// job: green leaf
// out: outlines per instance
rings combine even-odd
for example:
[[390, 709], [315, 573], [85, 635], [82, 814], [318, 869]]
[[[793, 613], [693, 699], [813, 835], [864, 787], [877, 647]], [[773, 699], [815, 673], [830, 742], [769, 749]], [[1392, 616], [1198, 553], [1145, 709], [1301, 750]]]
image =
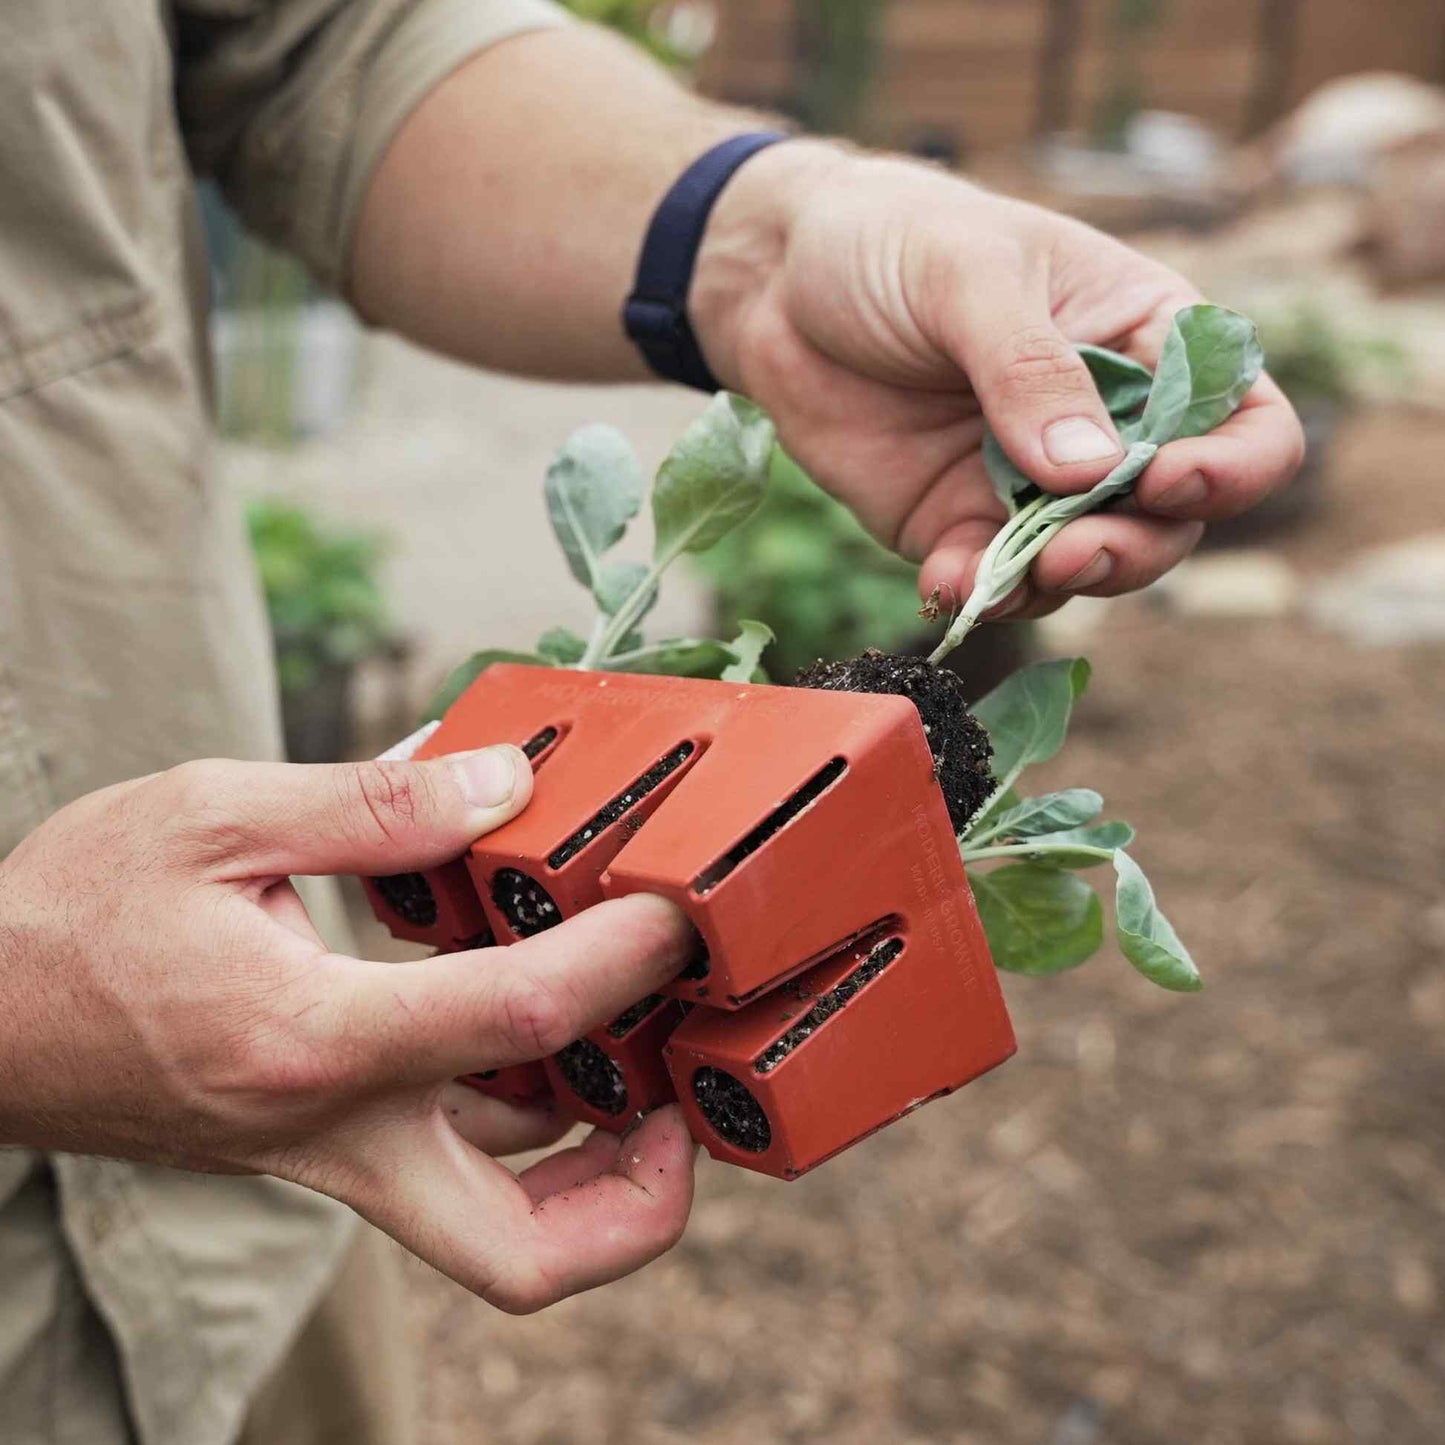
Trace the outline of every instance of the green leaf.
[[982, 446], [982, 456], [987, 474], [996, 494], [1008, 509], [1011, 516], [1016, 514], [1022, 507], [1042, 494], [1042, 490], [1013, 462], [991, 431], [985, 431]]
[[1023, 863], [969, 876], [994, 961], [1000, 969], [1033, 976], [1053, 975], [1080, 965], [1096, 952], [1103, 941], [1103, 915], [1100, 900], [1091, 887], [1073, 874]]
[[602, 571], [601, 556], [617, 542], [640, 507], [644, 489], [643, 471], [629, 442], [618, 430], [604, 425], [587, 425], [573, 433], [557, 454], [546, 474], [545, 491], [550, 521], [575, 579], [596, 593]]
[[1036, 836], [1025, 841], [1036, 849], [1026, 855], [1029, 861], [1056, 868], [1075, 869], [1094, 867], [1113, 860], [1106, 856], [1099, 856], [1098, 850], [1110, 852], [1126, 847], [1133, 841], [1135, 830], [1125, 822], [1113, 820], [1086, 827], [1074, 828]]
[[1095, 819], [1103, 809], [1104, 799], [1094, 790], [1075, 788], [1026, 799], [998, 817], [989, 827], [990, 833], [1013, 838], [1026, 838], [1076, 828]]
[[[1153, 374], [1143, 365], [1118, 353], [1097, 346], [1081, 345], [1076, 348], [1086, 364], [1111, 415], [1118, 420], [1130, 416], [1144, 404], [1153, 382]], [[1012, 515], [1043, 494], [1042, 489], [1013, 462], [991, 430], [985, 430], [982, 446], [982, 458], [994, 491]]]
[[452, 671], [433, 698], [424, 720], [429, 721], [441, 718], [478, 676], [494, 663], [503, 662], [547, 666], [551, 665], [548, 659], [540, 655], [499, 649], [478, 651]]
[[1052, 758], [1064, 741], [1074, 701], [1085, 691], [1091, 672], [1085, 659], [1065, 659], [1031, 665], [1011, 675], [973, 708], [974, 715], [989, 733], [994, 752], [993, 768], [1000, 781], [1010, 786], [1023, 767]]
[[1141, 437], [1161, 446], [1173, 439], [1205, 435], [1232, 415], [1256, 381], [1263, 366], [1263, 354], [1254, 324], [1245, 316], [1222, 307], [1201, 304], [1178, 311], [1161, 353], [1152, 389], [1142, 417]]
[[[599, 576], [593, 592], [601, 611], [609, 617], [615, 615], [623, 605], [647, 580], [650, 570], [645, 563], [634, 562], [617, 562], [606, 564]], [[657, 602], [658, 587], [655, 581], [651, 585], [650, 594], [638, 613], [637, 620], [646, 615]]]
[[1116, 419], [1130, 415], [1144, 404], [1149, 395], [1154, 379], [1149, 369], [1137, 361], [1105, 348], [1083, 344], [1076, 347], [1087, 366], [1110, 414]]
[[602, 670], [632, 673], [662, 674], [688, 677], [719, 678], [734, 661], [734, 654], [727, 645], [713, 640], [673, 639], [628, 652], [615, 654], [598, 664]]
[[961, 841], [966, 840], [971, 835], [983, 832], [986, 827], [991, 827], [993, 821], [1020, 803], [1021, 799], [1011, 786], [997, 792], [969, 821], [965, 834], [961, 835]]
[[543, 634], [537, 645], [537, 651], [544, 660], [559, 666], [570, 666], [578, 662], [584, 654], [586, 646], [585, 640], [568, 629], [555, 626]]
[[1127, 853], [1120, 851], [1113, 857], [1117, 878], [1116, 901], [1116, 929], [1119, 945], [1126, 957], [1145, 977], [1167, 989], [1184, 992], [1199, 991], [1203, 986], [1202, 979], [1188, 951], [1156, 904], [1153, 890], [1141, 869]]
[[716, 397], [703, 414], [686, 431], [661, 466], [653, 489], [652, 506], [655, 529], [655, 564], [665, 565], [681, 553], [706, 551], [756, 509], [764, 496], [774, 452], [774, 428], [761, 409], [740, 397], [725, 393]]
[[724, 681], [745, 683], [756, 680], [766, 681], [766, 675], [761, 668], [761, 656], [766, 647], [775, 641], [775, 634], [766, 624], [753, 620], [744, 619], [739, 622], [739, 635], [727, 644], [735, 659], [722, 672], [721, 677]]

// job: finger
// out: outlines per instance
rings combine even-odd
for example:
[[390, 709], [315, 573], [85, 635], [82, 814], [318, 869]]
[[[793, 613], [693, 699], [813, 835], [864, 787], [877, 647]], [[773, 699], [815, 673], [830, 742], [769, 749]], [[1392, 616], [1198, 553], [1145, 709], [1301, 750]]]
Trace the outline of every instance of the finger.
[[683, 914], [671, 903], [647, 894], [600, 903], [536, 937], [509, 946], [445, 954], [418, 963], [374, 964], [336, 957], [318, 964], [314, 1003], [299, 1025], [313, 1035], [312, 1046], [332, 1057], [354, 1085], [433, 1081], [545, 1058], [653, 992], [676, 976], [690, 959], [697, 936]]
[[364, 1133], [357, 1143], [365, 1158], [312, 1166], [300, 1181], [331, 1192], [437, 1269], [509, 1313], [531, 1313], [571, 1294], [629, 1274], [670, 1248], [682, 1234], [693, 1198], [693, 1147], [678, 1110], [674, 1107], [656, 1111], [623, 1140], [590, 1144], [587, 1164], [534, 1201], [525, 1182], [464, 1142], [441, 1118], [432, 1128], [404, 1119]]
[[367, 762], [330, 766], [208, 761], [184, 765], [163, 776], [158, 803], [166, 812], [178, 844], [214, 866], [217, 877], [248, 877], [291, 874], [390, 873], [434, 865], [460, 855], [474, 840], [516, 815], [530, 800], [533, 770], [519, 747], [501, 745], [424, 762]]
[[[519, 1177], [533, 1201], [547, 1238], [551, 1277], [561, 1280], [565, 1294], [575, 1293], [629, 1273], [671, 1248], [683, 1234], [693, 1199], [697, 1150], [678, 1107], [671, 1104], [646, 1116], [621, 1138], [598, 1131], [587, 1152], [598, 1167], [591, 1177], [558, 1179], [554, 1161], [545, 1159]], [[623, 1254], [606, 1234], [621, 1230], [627, 1245]]]
[[1114, 514], [1090, 514], [1069, 524], [1043, 550], [1031, 568], [1031, 582], [1042, 595], [1114, 596], [1147, 587], [1189, 555], [1204, 532], [1203, 524]]
[[971, 381], [991, 430], [1017, 466], [1044, 489], [1060, 493], [1080, 491], [1102, 479], [1124, 454], [1120, 438], [1084, 361], [1052, 321], [1045, 274], [1023, 260], [1021, 252], [1002, 251], [971, 266], [950, 294], [945, 321], [946, 342]]
[[283, 878], [263, 889], [257, 901], [263, 911], [306, 943], [323, 950], [325, 945], [315, 927], [308, 912], [293, 883], [289, 878]]
[[518, 1177], [534, 1204], [552, 1196], [581, 1187], [601, 1173], [615, 1165], [620, 1155], [620, 1137], [603, 1130], [593, 1128], [580, 1143], [572, 1147], [554, 1152], [521, 1172]]
[[1305, 444], [1302, 427], [1291, 405], [1273, 381], [1264, 377], [1235, 415], [1211, 434], [1170, 443], [1161, 450], [1140, 481], [1135, 494], [1140, 508], [1158, 515], [1204, 521], [1238, 516], [1289, 482], [1303, 461]]
[[952, 596], [961, 603], [968, 598], [972, 590], [980, 559], [999, 529], [999, 522], [987, 518], [971, 517], [946, 528], [936, 540], [931, 551], [919, 570], [919, 593], [927, 599], [936, 588], [945, 596]]
[[945, 534], [964, 523], [988, 521], [995, 530], [1008, 518], [1008, 511], [990, 483], [978, 446], [982, 431], [981, 420], [977, 432], [967, 439], [967, 449], [949, 463], [923, 493], [904, 519], [895, 539], [895, 550], [908, 561], [922, 563]]
[[444, 1087], [441, 1104], [442, 1112], [459, 1135], [470, 1144], [493, 1156], [501, 1156], [546, 1147], [558, 1141], [574, 1127], [574, 1122], [551, 1101], [525, 1106], [488, 1096], [463, 1083], [453, 1082]]

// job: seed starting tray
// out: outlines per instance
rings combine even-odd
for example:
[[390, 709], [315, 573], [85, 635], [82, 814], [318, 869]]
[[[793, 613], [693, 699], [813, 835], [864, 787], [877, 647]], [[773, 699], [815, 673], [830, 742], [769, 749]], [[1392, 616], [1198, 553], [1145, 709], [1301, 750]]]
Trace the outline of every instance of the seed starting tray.
[[715, 1158], [777, 1177], [794, 1178], [919, 1105], [974, 1079], [1014, 1053], [1014, 1037], [916, 709], [900, 697], [495, 664], [472, 684], [416, 756], [426, 758], [512, 741], [531, 757], [537, 780], [530, 806], [459, 859], [427, 871], [363, 880], [376, 916], [395, 936], [445, 950], [478, 949], [477, 967], [506, 967], [505, 945], [539, 933], [603, 899], [653, 892], [684, 910], [700, 936], [697, 955], [673, 984], [543, 1062], [469, 1077], [480, 1090], [519, 1102], [551, 1092], [565, 1113], [618, 1132], [642, 1112], [677, 1099], [695, 1137]]

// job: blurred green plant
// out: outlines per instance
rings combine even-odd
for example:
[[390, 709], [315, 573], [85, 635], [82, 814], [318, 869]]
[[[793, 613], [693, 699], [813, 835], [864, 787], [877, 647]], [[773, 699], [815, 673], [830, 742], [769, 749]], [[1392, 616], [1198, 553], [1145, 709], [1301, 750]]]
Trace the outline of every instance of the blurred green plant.
[[247, 506], [247, 523], [274, 635], [279, 682], [284, 693], [299, 693], [316, 686], [327, 673], [350, 667], [385, 650], [389, 639], [386, 608], [377, 573], [385, 547], [376, 535], [325, 529], [307, 510], [278, 500], [259, 500]]
[[795, 103], [800, 120], [813, 132], [857, 135], [863, 127], [868, 97], [878, 62], [881, 0], [798, 0], [795, 9], [800, 65], [801, 87]]
[[641, 45], [657, 58], [670, 65], [681, 66], [695, 58], [679, 50], [672, 42], [662, 20], [670, 7], [661, 0], [562, 0], [567, 8], [582, 18], [614, 29]]
[[1107, 24], [1109, 38], [1107, 46], [1110, 71], [1092, 119], [1091, 133], [1094, 143], [1105, 149], [1124, 150], [1129, 124], [1145, 105], [1142, 48], [1148, 37], [1165, 18], [1168, 0], [1114, 0]]
[[239, 232], [230, 258], [231, 268], [225, 301], [247, 334], [229, 363], [218, 398], [220, 431], [225, 436], [273, 446], [287, 446], [296, 439], [295, 376], [298, 360], [300, 317], [312, 285], [298, 262], [244, 232]]
[[1367, 393], [1398, 397], [1407, 387], [1410, 373], [1406, 351], [1389, 337], [1360, 335], [1339, 324], [1319, 302], [1301, 298], [1290, 308], [1266, 317], [1259, 323], [1271, 375], [1298, 409], [1313, 404], [1339, 407], [1348, 405]]
[[867, 645], [893, 650], [922, 636], [915, 568], [890, 553], [870, 537], [848, 511], [821, 491], [791, 459], [776, 449], [766, 498], [753, 516], [696, 561], [714, 587], [720, 625], [727, 634], [747, 616], [768, 624], [777, 638], [767, 654], [772, 676], [784, 681], [809, 662], [853, 657]]

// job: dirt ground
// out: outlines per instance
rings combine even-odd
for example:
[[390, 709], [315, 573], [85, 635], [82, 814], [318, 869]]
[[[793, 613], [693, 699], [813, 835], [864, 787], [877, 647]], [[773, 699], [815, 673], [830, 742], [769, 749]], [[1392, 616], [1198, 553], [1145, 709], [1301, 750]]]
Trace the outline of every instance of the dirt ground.
[[[789, 1186], [704, 1162], [693, 1223], [677, 1251], [634, 1278], [521, 1321], [494, 1312], [419, 1265], [412, 1265], [416, 1324], [425, 1348], [427, 1445], [758, 1445], [798, 1441], [1026, 1445], [1428, 1444], [1445, 1432], [1445, 822], [1445, 647], [1355, 651], [1297, 621], [1183, 622], [1138, 599], [1117, 605], [1094, 643], [1095, 683], [1065, 754], [1039, 782], [1094, 785], [1141, 831], [1136, 851], [1208, 978], [1202, 996], [1169, 996], [1138, 979], [1112, 950], [1061, 979], [1005, 981], [1022, 1048], [1009, 1065]], [[1310, 576], [1322, 575], [1361, 547], [1445, 524], [1445, 420], [1380, 411], [1355, 421], [1336, 450], [1324, 514], [1281, 547]]]

